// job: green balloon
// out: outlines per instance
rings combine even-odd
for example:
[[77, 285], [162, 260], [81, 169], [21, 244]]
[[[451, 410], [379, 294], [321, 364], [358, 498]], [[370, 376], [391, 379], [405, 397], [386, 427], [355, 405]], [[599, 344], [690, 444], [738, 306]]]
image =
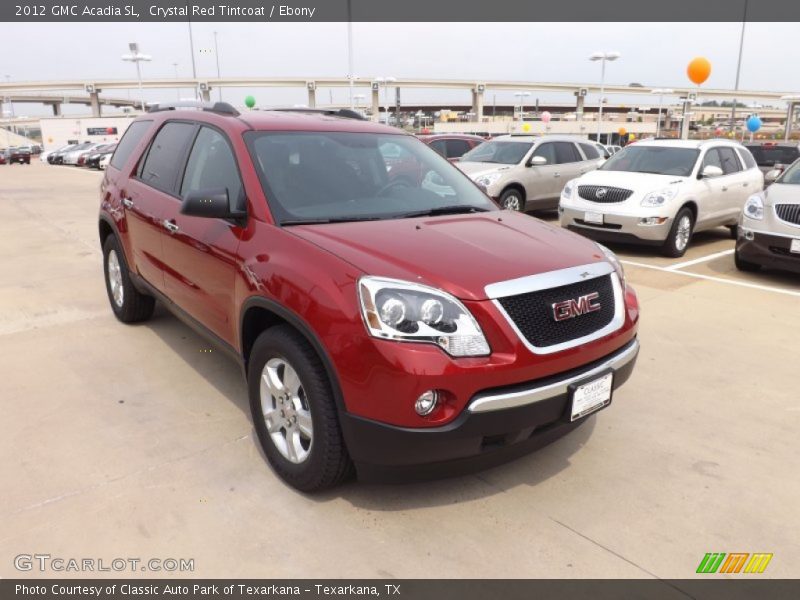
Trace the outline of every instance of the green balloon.
[[245, 104], [247, 107], [252, 109], [255, 106], [256, 102], [255, 98], [251, 95], [248, 95], [245, 99]]

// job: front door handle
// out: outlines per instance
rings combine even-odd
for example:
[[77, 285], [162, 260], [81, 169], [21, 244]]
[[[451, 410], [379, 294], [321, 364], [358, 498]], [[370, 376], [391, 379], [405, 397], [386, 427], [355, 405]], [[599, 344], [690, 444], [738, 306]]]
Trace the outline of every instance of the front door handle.
[[167, 220], [163, 220], [165, 221], [162, 221], [163, 226], [171, 233], [175, 233], [179, 231], [179, 226], [173, 221]]
[[122, 203], [125, 208], [131, 209], [135, 206], [131, 198], [127, 197], [123, 197], [122, 202]]
[[749, 183], [750, 182], [744, 182], [743, 185], [743, 187], [748, 187]]

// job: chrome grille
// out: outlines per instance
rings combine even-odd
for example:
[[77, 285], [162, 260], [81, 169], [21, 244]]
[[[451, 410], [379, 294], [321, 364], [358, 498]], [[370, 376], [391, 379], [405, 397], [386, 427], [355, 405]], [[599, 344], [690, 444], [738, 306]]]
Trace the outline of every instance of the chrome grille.
[[590, 185], [580, 185], [578, 188], [578, 194], [582, 199], [599, 203], [617, 203], [625, 201], [632, 195], [633, 191], [627, 189], [614, 187]]
[[775, 210], [778, 218], [786, 222], [797, 225], [800, 225], [800, 204], [775, 204]]

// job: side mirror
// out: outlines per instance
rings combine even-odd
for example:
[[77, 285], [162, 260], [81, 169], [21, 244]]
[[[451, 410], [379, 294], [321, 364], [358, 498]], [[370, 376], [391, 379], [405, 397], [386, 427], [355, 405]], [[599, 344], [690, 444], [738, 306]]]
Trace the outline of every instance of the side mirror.
[[779, 169], [772, 169], [764, 174], [764, 178], [765, 184], [772, 184], [780, 175], [782, 171]]
[[545, 157], [541, 156], [534, 156], [530, 161], [529, 165], [537, 166], [541, 166], [547, 164], [547, 160]]
[[246, 216], [246, 212], [232, 209], [226, 188], [216, 188], [212, 189], [200, 190], [188, 192], [183, 198], [180, 213], [186, 215], [207, 218], [216, 218], [232, 220], [243, 220]]
[[716, 166], [712, 165], [708, 165], [703, 168], [701, 175], [702, 178], [711, 178], [718, 177], [723, 175], [722, 169]]

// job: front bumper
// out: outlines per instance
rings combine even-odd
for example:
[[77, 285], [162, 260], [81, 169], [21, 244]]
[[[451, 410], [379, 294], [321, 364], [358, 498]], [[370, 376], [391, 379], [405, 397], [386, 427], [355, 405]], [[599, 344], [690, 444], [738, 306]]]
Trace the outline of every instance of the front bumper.
[[629, 378], [638, 355], [639, 341], [635, 338], [612, 354], [594, 362], [558, 375], [512, 386], [481, 391], [472, 398], [467, 408], [452, 422], [436, 428], [407, 428], [390, 425], [348, 414], [342, 415], [342, 426], [348, 450], [361, 478], [371, 480], [417, 479], [462, 474], [511, 460], [549, 443], [569, 432], [586, 419], [569, 422], [569, 386], [588, 380], [607, 370], [614, 371], [613, 388], [618, 388]]
[[790, 252], [791, 239], [800, 239], [800, 229], [796, 238], [784, 235], [779, 235], [752, 230], [744, 226], [740, 226], [736, 246], [736, 253], [742, 260], [769, 268], [779, 269], [793, 272], [800, 273], [800, 254]]
[[[658, 216], [662, 217], [665, 215], [647, 214], [636, 214], [636, 215], [607, 212], [612, 205], [570, 206], [565, 206], [562, 200], [559, 210], [561, 226], [598, 241], [623, 242], [640, 244], [659, 245], [663, 243], [668, 236], [673, 221], [672, 217], [668, 217], [663, 223], [656, 225], [641, 225], [641, 220], [645, 217]], [[603, 214], [604, 223], [600, 225], [585, 222], [585, 212], [597, 212]]]

